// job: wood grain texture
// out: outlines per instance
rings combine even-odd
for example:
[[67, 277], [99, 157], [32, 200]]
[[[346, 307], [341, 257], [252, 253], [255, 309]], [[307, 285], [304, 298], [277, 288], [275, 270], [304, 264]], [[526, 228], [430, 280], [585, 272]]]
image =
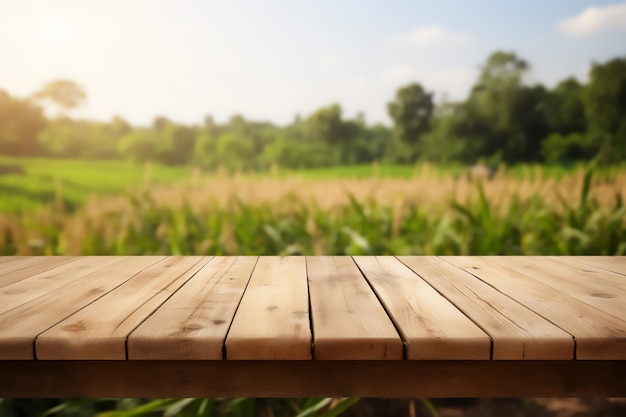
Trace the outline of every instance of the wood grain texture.
[[0, 273], [0, 288], [33, 276], [43, 272], [49, 271], [57, 267], [76, 260], [79, 258], [73, 257], [58, 256], [60, 257], [38, 257], [33, 263], [19, 260], [15, 268], [3, 269]]
[[0, 257], [0, 274], [2, 274], [16, 270], [38, 263], [38, 257], [30, 256], [17, 256], [13, 257], [9, 256]]
[[259, 359], [274, 360], [288, 360], [311, 359], [311, 334], [308, 313], [308, 298], [305, 257], [276, 257], [270, 256], [259, 258], [228, 333], [226, 341], [226, 358], [249, 360]]
[[4, 264], [8, 263], [19, 262], [24, 260], [31, 257], [29, 256], [0, 256], [0, 267]]
[[626, 257], [612, 256], [563, 256], [562, 259], [577, 262], [589, 266], [626, 275]]
[[457, 359], [479, 359], [486, 360], [490, 359], [491, 339], [458, 309], [410, 269], [395, 258], [387, 257], [358, 256], [353, 258], [384, 305], [405, 340], [407, 359], [432, 360]]
[[317, 257], [307, 257], [307, 263], [314, 342], [314, 357], [321, 360], [362, 359], [403, 359], [402, 341], [392, 322], [355, 263], [350, 257]]
[[36, 346], [37, 358], [47, 360], [76, 359], [74, 360], [95, 359], [101, 360], [105, 359], [122, 360], [126, 359], [126, 339], [130, 333], [201, 268], [210, 258], [195, 256], [184, 257], [176, 256], [167, 258], [136, 273], [132, 278], [84, 308], [54, 326], [40, 335], [37, 339]]
[[446, 261], [472, 272], [476, 276], [529, 308], [575, 337], [576, 341], [576, 358], [588, 360], [596, 359], [600, 360], [621, 359], [626, 359], [626, 323], [619, 319], [545, 284], [529, 275], [524, 274], [511, 267], [494, 261], [497, 257], [442, 257]]
[[41, 297], [85, 276], [87, 276], [99, 268], [101, 268], [125, 261], [123, 257], [84, 257], [70, 263], [51, 270], [38, 273], [27, 279], [23, 279], [0, 289], [0, 314], [4, 313], [26, 303], [31, 303]]
[[257, 257], [222, 257], [214, 258], [129, 336], [128, 341], [128, 356], [131, 360], [135, 359], [146, 360], [150, 359], [207, 360], [223, 359], [224, 342], [235, 313], [257, 261]]
[[593, 306], [622, 320], [626, 320], [626, 280], [622, 275], [607, 271], [603, 271], [550, 257], [514, 257], [492, 257], [495, 262], [512, 267], [518, 271], [559, 291]]
[[[111, 259], [95, 257], [83, 259], [93, 267], [84, 275], [84, 279], [76, 279], [69, 281], [66, 285], [45, 293], [39, 297], [0, 314], [0, 359], [34, 359], [34, 343], [37, 336], [52, 326], [58, 323], [129, 279], [142, 269], [163, 259], [162, 257], [133, 257], [121, 258], [111, 263]], [[68, 265], [75, 265], [80, 261]]]
[[435, 257], [399, 257], [400, 260], [428, 282], [461, 310], [491, 336], [493, 341], [493, 359], [499, 360], [574, 359], [574, 342], [573, 337], [529, 309], [468, 273], [447, 262]]
[[146, 397], [182, 398], [187, 397], [256, 397], [275, 398], [316, 396], [321, 397], [394, 397], [398, 398], [447, 397], [626, 397], [626, 361], [354, 361], [229, 361], [0, 361], [0, 396], [10, 398], [22, 397], [69, 398], [97, 397], [101, 398]]

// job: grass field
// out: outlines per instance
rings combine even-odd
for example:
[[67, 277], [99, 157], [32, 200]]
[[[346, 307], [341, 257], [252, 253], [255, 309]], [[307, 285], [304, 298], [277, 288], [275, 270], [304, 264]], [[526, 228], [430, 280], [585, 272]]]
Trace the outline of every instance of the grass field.
[[17, 213], [30, 210], [52, 202], [61, 196], [68, 207], [76, 207], [84, 203], [91, 194], [119, 194], [135, 188], [145, 182], [158, 183], [171, 183], [184, 180], [190, 177], [191, 168], [170, 167], [132, 164], [125, 161], [98, 161], [27, 158], [14, 158], [0, 157], [0, 165], [17, 165], [23, 168], [24, 174], [0, 175], [0, 213]]

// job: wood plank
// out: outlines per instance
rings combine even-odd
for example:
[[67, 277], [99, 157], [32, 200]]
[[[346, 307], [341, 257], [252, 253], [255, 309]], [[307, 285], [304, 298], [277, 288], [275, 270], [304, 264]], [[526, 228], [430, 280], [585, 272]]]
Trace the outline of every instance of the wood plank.
[[563, 256], [562, 259], [578, 262], [590, 266], [618, 273], [626, 276], [626, 258], [615, 256]]
[[548, 320], [574, 336], [576, 340], [576, 359], [598, 360], [626, 359], [626, 323], [617, 318], [547, 285], [522, 272], [494, 261], [494, 257], [441, 257], [446, 261], [468, 271], [490, 285], [518, 301]]
[[198, 256], [170, 257], [143, 270], [121, 285], [76, 313], [57, 324], [37, 337], [35, 348], [38, 359], [69, 360], [97, 359], [122, 360], [126, 359], [126, 340], [129, 334], [168, 298], [191, 278], [210, 258]]
[[311, 306], [311, 312], [314, 340], [314, 351], [315, 359], [325, 360], [362, 359], [402, 359], [403, 355], [402, 341], [392, 322], [355, 263], [350, 257], [333, 256], [307, 257], [307, 265]]
[[410, 269], [394, 257], [356, 256], [355, 261], [384, 305], [386, 310], [393, 319], [405, 342], [407, 359], [438, 360], [490, 359], [491, 339], [458, 309]]
[[164, 360], [168, 359], [189, 360], [214, 360], [223, 358], [223, 348], [227, 333], [258, 258], [246, 256], [240, 257], [227, 257], [222, 256], [214, 258], [191, 279], [152, 315], [133, 332], [128, 339], [128, 359], [153, 360]]
[[570, 296], [580, 300], [610, 314], [622, 320], [626, 320], [626, 281], [622, 275], [612, 272], [593, 269], [564, 261], [560, 261], [550, 257], [516, 257], [493, 257], [494, 261], [520, 271], [526, 275]]
[[381, 397], [385, 398], [456, 397], [626, 397], [626, 361], [378, 361], [374, 360], [318, 361], [227, 361], [0, 361], [0, 396], [7, 398], [27, 397], [62, 398], [121, 398], [130, 397], [153, 398], [175, 398], [194, 397], [198, 398], [251, 397], [273, 398], [306, 397]]
[[0, 288], [14, 283], [46, 271], [51, 270], [59, 266], [78, 260], [80, 258], [65, 256], [53, 257], [39, 257], [36, 263], [31, 264], [21, 263], [22, 267], [8, 272], [4, 271], [0, 273]]
[[38, 257], [30, 256], [2, 256], [0, 259], [0, 274], [5, 272], [9, 272], [23, 267], [23, 265], [29, 265], [36, 262]]
[[26, 279], [23, 279], [0, 289], [0, 314], [4, 313], [26, 303], [32, 302], [37, 299], [66, 285], [73, 281], [79, 280], [100, 268], [124, 261], [124, 257], [82, 257], [73, 262], [63, 265], [48, 271], [41, 272]]
[[[565, 267], [569, 271], [574, 271], [577, 277], [585, 276], [589, 278], [588, 280], [583, 280], [583, 282], [600, 283], [612, 286], [618, 289], [622, 292], [626, 292], [626, 276], [618, 272], [611, 271], [607, 268], [598, 267], [584, 264], [573, 259], [575, 257], [551, 256], [546, 258]], [[574, 279], [568, 274], [560, 274], [565, 275], [567, 279]], [[619, 262], [622, 264], [626, 265], [626, 262]], [[610, 259], [610, 257], [605, 257], [606, 259]]]
[[308, 313], [308, 298], [305, 257], [283, 257], [269, 256], [259, 258], [248, 285], [234, 318], [226, 339], [226, 358], [247, 360], [262, 359], [276, 360], [281, 359], [290, 360], [311, 359], [311, 334]]
[[[34, 343], [37, 336], [46, 330], [92, 302], [127, 280], [143, 269], [165, 258], [161, 257], [147, 257], [128, 257], [119, 259], [111, 263], [111, 259], [100, 257], [88, 257], [67, 265], [74, 265], [84, 260], [90, 263], [93, 267], [88, 274], [83, 274], [83, 278], [70, 281], [64, 286], [44, 294], [39, 297], [0, 314], [0, 359], [24, 360], [34, 358]], [[45, 285], [45, 281], [41, 281], [40, 285]]]
[[4, 256], [0, 256], [0, 266], [5, 263], [10, 262], [8, 263], [15, 262], [19, 262], [20, 257], [21, 258], [26, 259], [26, 258], [30, 258], [30, 256], [10, 256], [2, 255]]
[[429, 283], [461, 310], [488, 334], [493, 338], [493, 359], [499, 360], [570, 359], [574, 358], [574, 340], [570, 335], [511, 298], [479, 280], [469, 273], [460, 269], [441, 259], [433, 257], [399, 257], [400, 260]]

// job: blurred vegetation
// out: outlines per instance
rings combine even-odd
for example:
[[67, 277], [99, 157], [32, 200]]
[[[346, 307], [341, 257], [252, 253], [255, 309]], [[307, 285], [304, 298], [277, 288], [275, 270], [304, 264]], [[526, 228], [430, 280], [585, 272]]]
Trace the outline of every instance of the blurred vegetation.
[[0, 213], [16, 213], [30, 211], [56, 201], [57, 205], [62, 203], [69, 212], [84, 204], [92, 194], [107, 195], [122, 194], [147, 183], [165, 184], [189, 179], [192, 169], [188, 167], [173, 167], [157, 165], [150, 163], [142, 165], [133, 164], [126, 161], [110, 160], [99, 160], [95, 161], [76, 159], [22, 158], [18, 159], [0, 156], [0, 168], [7, 170], [0, 177]]
[[185, 181], [162, 186], [147, 182], [115, 196], [94, 197], [77, 207], [68, 204], [62, 187], [57, 188], [52, 202], [37, 209], [0, 215], [0, 254], [99, 255], [197, 254], [202, 255], [362, 255], [503, 255], [526, 254], [557, 255], [618, 255], [626, 253], [626, 210], [623, 199], [626, 188], [626, 173], [622, 170], [608, 171], [594, 179], [592, 167], [553, 178], [545, 177], [538, 166], [517, 180], [518, 173], [501, 170], [492, 177], [442, 175], [429, 166], [421, 166], [410, 178], [306, 179], [252, 176], [201, 176], [198, 172]]
[[[500, 163], [543, 162], [568, 164], [597, 157], [601, 165], [624, 161], [626, 155], [626, 56], [593, 65], [586, 85], [570, 77], [551, 88], [529, 82], [530, 64], [512, 52], [496, 51], [487, 58], [468, 96], [464, 101], [434, 103], [432, 92], [416, 81], [401, 87], [386, 107], [393, 122], [392, 128], [382, 124], [368, 125], [362, 112], [351, 118], [344, 115], [340, 105], [332, 104], [322, 107], [303, 118], [297, 115], [292, 123], [284, 126], [248, 120], [242, 115], [234, 115], [225, 123], [216, 123], [210, 115], [199, 125], [183, 125], [158, 115], [150, 126], [132, 126], [118, 115], [108, 122], [69, 119], [67, 113], [86, 99], [86, 91], [71, 80], [53, 80], [29, 98], [15, 98], [0, 90], [0, 154], [7, 156], [43, 156], [63, 158], [125, 159], [137, 162], [157, 162], [168, 165], [192, 165], [208, 169], [225, 168], [233, 172], [263, 170], [274, 164], [282, 168], [295, 169], [372, 163], [376, 161], [386, 164], [412, 164], [420, 160], [444, 163], [474, 164], [481, 161], [493, 167]], [[59, 110], [55, 118], [45, 119], [40, 105], [53, 103]]]
[[48, 399], [0, 399], [0, 415], [4, 417], [49, 416], [78, 417], [137, 417], [141, 416], [186, 417], [244, 417], [253, 416], [268, 417], [290, 415], [301, 417], [336, 417], [358, 401], [356, 398], [263, 399], [245, 398], [222, 399], [187, 399], [74, 399], [70, 400]]

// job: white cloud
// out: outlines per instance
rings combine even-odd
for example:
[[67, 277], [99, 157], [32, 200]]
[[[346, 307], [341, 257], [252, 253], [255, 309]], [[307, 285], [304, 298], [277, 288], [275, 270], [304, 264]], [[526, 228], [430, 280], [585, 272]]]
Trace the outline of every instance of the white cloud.
[[392, 43], [399, 45], [411, 45], [422, 48], [425, 48], [437, 46], [453, 46], [469, 44], [472, 40], [470, 36], [464, 33], [454, 32], [437, 25], [436, 25], [419, 28], [409, 33], [399, 34], [392, 37]]
[[578, 15], [561, 21], [558, 25], [559, 31], [567, 35], [575, 37], [580, 37], [589, 36], [597, 33], [609, 31], [626, 31], [626, 3], [622, 3], [601, 7], [590, 7]]

